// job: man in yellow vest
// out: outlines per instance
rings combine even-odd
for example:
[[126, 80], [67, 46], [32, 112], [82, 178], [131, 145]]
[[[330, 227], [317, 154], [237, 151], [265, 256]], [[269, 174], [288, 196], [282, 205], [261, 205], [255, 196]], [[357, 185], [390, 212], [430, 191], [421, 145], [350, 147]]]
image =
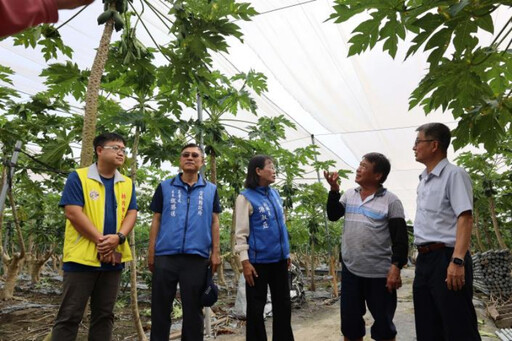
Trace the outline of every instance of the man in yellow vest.
[[114, 317], [113, 310], [117, 295], [124, 262], [132, 260], [132, 256], [126, 237], [134, 227], [137, 215], [137, 209], [135, 191], [131, 179], [121, 174], [117, 169], [124, 163], [126, 150], [124, 137], [113, 133], [105, 133], [96, 137], [93, 141], [97, 162], [88, 167], [78, 169], [70, 174], [67, 180], [59, 206], [63, 207], [67, 219], [66, 224], [63, 261], [64, 278], [63, 283], [62, 302], [52, 332], [52, 340], [75, 340], [88, 299], [90, 298], [91, 316], [89, 331], [89, 340], [111, 340]]

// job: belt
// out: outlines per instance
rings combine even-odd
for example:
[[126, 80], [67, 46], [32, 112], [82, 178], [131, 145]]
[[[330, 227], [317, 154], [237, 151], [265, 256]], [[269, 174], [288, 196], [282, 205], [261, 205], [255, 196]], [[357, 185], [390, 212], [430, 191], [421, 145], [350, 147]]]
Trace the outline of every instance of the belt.
[[421, 245], [417, 245], [417, 249], [420, 254], [424, 254], [429, 253], [436, 250], [441, 249], [446, 247], [445, 243], [439, 242], [432, 242], [434, 243], [430, 243]]

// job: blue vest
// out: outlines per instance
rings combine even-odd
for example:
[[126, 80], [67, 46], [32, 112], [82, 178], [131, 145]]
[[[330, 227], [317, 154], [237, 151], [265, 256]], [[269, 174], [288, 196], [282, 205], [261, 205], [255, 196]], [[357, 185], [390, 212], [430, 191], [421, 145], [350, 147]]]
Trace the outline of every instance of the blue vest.
[[199, 175], [198, 182], [189, 188], [185, 183], [184, 184], [179, 176], [166, 180], [161, 183], [163, 198], [163, 207], [160, 227], [156, 242], [155, 251], [155, 255], [196, 254], [208, 259], [212, 243], [212, 235], [211, 231], [212, 221], [213, 207], [216, 190], [216, 186], [211, 183], [206, 181]]
[[253, 212], [249, 219], [250, 223], [249, 246], [249, 259], [251, 263], [271, 263], [280, 261], [289, 258], [289, 247], [288, 234], [284, 218], [284, 214], [281, 199], [277, 191], [269, 187], [258, 187], [255, 189], [246, 189], [241, 193], [251, 204], [253, 208]]

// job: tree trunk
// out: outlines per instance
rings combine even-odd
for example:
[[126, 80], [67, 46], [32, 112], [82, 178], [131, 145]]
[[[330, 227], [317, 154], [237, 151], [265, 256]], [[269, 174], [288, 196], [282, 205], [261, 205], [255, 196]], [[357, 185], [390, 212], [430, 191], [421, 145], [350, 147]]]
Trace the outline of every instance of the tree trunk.
[[232, 257], [230, 257], [229, 261], [231, 266], [234, 273], [234, 283], [235, 287], [237, 286], [241, 271], [242, 268], [240, 260], [239, 255], [234, 252], [236, 243], [236, 238], [235, 234], [236, 228], [236, 205], [234, 205], [233, 208], [232, 219], [232, 223], [230, 233], [230, 244], [232, 252]]
[[46, 252], [42, 255], [33, 254], [32, 258], [28, 262], [31, 279], [32, 284], [36, 284], [40, 282], [40, 276], [41, 270], [44, 265], [53, 254], [53, 245], [51, 249], [52, 250], [50, 250]]
[[53, 254], [51, 258], [52, 258], [52, 268], [53, 272], [58, 272], [59, 269], [58, 264], [58, 259], [57, 255]]
[[224, 268], [225, 256], [227, 256], [230, 254], [226, 254], [221, 256], [221, 262], [217, 269], [218, 281], [219, 285], [221, 285], [225, 287], [227, 287], [224, 274]]
[[210, 179], [208, 180], [214, 184], [216, 184], [217, 174], [216, 155], [214, 151], [212, 149], [210, 156]]
[[25, 258], [25, 254], [26, 250], [22, 232], [21, 229], [20, 223], [18, 217], [14, 199], [12, 191], [12, 187], [8, 190], [8, 194], [11, 206], [12, 215], [18, 236], [20, 251], [20, 259], [21, 259]]
[[21, 260], [22, 261], [23, 257], [19, 253], [13, 255], [11, 259], [5, 254], [3, 258], [4, 262], [7, 266], [7, 271], [3, 289], [0, 293], [0, 300], [8, 300], [13, 298], [14, 291], [18, 276], [20, 265]]
[[483, 225], [483, 229], [486, 239], [488, 247], [488, 249], [494, 249], [494, 243], [489, 233], [489, 229], [487, 224], [487, 220], [484, 218], [483, 220], [482, 218]]
[[[0, 257], [3, 253], [3, 239], [2, 241], [3, 235], [3, 212], [4, 211], [0, 212]], [[2, 167], [2, 175], [0, 181], [0, 193], [2, 189], [4, 184], [4, 180], [6, 177], [7, 167], [3, 166], [5, 167]]]
[[305, 253], [304, 253], [297, 256], [297, 260], [302, 268], [304, 268], [305, 272], [305, 276], [307, 279], [310, 275], [310, 273], [309, 256]]
[[[107, 59], [108, 59], [108, 52], [114, 25], [114, 19], [109, 19], [105, 24], [104, 30], [100, 42], [91, 70], [91, 73], [88, 81], [82, 136], [82, 144], [80, 166], [85, 167], [92, 164], [94, 152], [93, 147], [93, 140], [96, 134], [96, 123], [97, 117], [98, 99], [101, 81]], [[111, 2], [111, 8], [115, 9], [115, 2]]]
[[500, 249], [507, 249], [507, 246], [504, 241], [500, 232], [496, 215], [495, 204], [494, 198], [491, 196], [492, 197], [488, 197], [489, 204], [489, 208], [491, 216], [494, 231], [499, 245]]
[[315, 245], [313, 241], [311, 244], [311, 267], [310, 274], [311, 272], [310, 283], [310, 290], [312, 291], [316, 291], [315, 276], [315, 251], [314, 247]]
[[473, 229], [476, 239], [478, 248], [480, 252], [484, 252], [485, 250], [481, 238], [479, 226], [479, 211], [480, 210], [476, 209], [474, 211], [475, 218], [474, 216], [474, 225]]
[[[136, 253], [135, 244], [135, 229], [133, 229], [129, 236], [130, 246], [133, 258], [130, 262], [130, 287], [131, 307], [133, 320], [134, 324], [138, 337], [139, 341], [146, 341], [147, 339], [145, 335], [140, 317], [139, 309], [138, 305], [137, 284]], [[138, 148], [140, 137], [140, 132], [137, 126], [132, 150], [131, 178], [134, 184], [136, 180]]]
[[40, 262], [35, 259], [31, 259], [28, 263], [30, 275], [31, 277], [31, 282], [32, 284], [36, 284], [40, 282], [40, 275], [41, 267], [43, 266], [44, 262]]
[[331, 255], [329, 258], [330, 270], [330, 274], [332, 277], [332, 283], [333, 293], [333, 297], [338, 297], [337, 275], [336, 270], [336, 259], [335, 257]]
[[2, 254], [2, 258], [4, 262], [7, 266], [7, 272], [3, 290], [0, 294], [0, 298], [5, 300], [10, 299], [13, 297], [14, 290], [16, 283], [21, 261], [25, 258], [25, 246], [21, 229], [13, 196], [12, 192], [12, 188], [8, 189], [8, 194], [11, 206], [12, 215], [17, 232], [18, 235], [20, 252], [18, 253], [13, 253], [13, 257], [10, 257], [5, 253]]

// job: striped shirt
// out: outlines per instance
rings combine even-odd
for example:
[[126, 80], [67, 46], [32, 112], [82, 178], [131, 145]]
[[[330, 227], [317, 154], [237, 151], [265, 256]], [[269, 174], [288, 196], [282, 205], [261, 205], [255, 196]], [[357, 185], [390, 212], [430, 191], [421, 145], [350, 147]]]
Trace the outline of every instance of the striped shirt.
[[340, 202], [345, 208], [345, 219], [342, 237], [342, 256], [344, 264], [351, 272], [360, 277], [375, 278], [386, 277], [391, 265], [392, 245], [388, 224], [389, 219], [405, 217], [402, 203], [397, 196], [384, 188], [380, 188], [377, 192], [361, 201], [360, 188], [347, 190], [342, 196]]

